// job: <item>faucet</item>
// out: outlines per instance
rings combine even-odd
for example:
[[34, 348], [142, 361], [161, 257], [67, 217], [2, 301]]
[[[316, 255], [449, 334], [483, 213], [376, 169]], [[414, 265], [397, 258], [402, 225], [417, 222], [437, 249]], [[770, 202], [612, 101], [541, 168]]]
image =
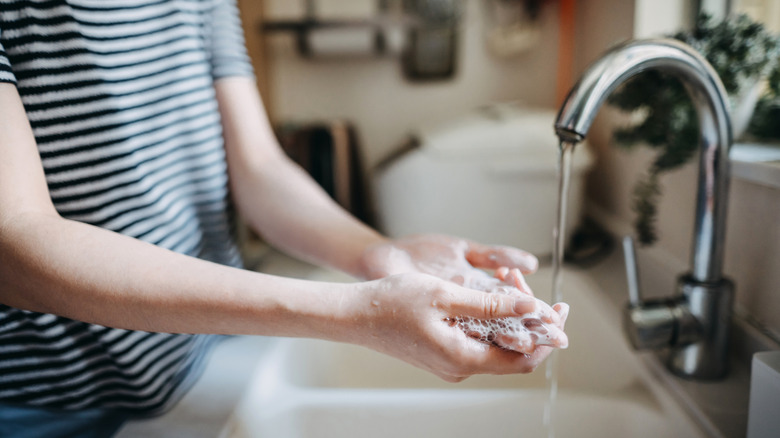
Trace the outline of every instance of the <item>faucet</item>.
[[689, 46], [672, 39], [632, 40], [614, 48], [589, 67], [572, 89], [561, 108], [555, 124], [556, 133], [561, 141], [576, 144], [584, 139], [599, 108], [610, 93], [626, 80], [643, 71], [656, 69], [675, 76], [683, 83], [695, 106], [701, 131], [698, 185], [690, 272], [679, 276], [675, 297], [664, 300], [642, 301], [639, 295], [637, 272], [632, 240], [624, 240], [629, 284], [629, 303], [624, 314], [624, 325], [627, 336], [636, 349], [670, 349], [666, 365], [675, 375], [696, 380], [710, 380], [722, 378], [727, 374], [727, 345], [734, 287], [732, 282], [722, 276], [729, 181], [729, 153], [732, 137], [727, 94], [717, 74], [705, 59]]

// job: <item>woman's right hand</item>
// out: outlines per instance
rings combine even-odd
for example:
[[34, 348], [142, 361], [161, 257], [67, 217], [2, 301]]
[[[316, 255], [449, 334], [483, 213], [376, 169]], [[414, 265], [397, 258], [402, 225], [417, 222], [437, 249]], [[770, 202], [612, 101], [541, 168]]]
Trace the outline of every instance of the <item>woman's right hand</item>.
[[[515, 296], [488, 293], [466, 288], [427, 274], [410, 273], [390, 276], [379, 280], [355, 284], [354, 299], [350, 301], [350, 323], [346, 341], [362, 345], [398, 358], [433, 373], [447, 381], [456, 382], [475, 374], [499, 374], [530, 373], [553, 351], [551, 347], [539, 346], [530, 354], [522, 354], [479, 341], [470, 337], [452, 322], [458, 317], [469, 317], [479, 319], [492, 319], [519, 316], [534, 310], [538, 304], [532, 296], [523, 294]], [[553, 312], [552, 322], [563, 329], [567, 309], [560, 306]]]

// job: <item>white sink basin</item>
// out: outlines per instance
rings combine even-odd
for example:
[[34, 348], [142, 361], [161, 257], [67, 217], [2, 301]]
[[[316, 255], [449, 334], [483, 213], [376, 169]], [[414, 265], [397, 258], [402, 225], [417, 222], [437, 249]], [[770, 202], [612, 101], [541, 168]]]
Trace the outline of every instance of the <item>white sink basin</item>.
[[[543, 419], [549, 397], [544, 366], [529, 375], [497, 376], [476, 376], [457, 384], [447, 383], [428, 373], [400, 361], [360, 347], [322, 341], [299, 339], [279, 339], [259, 367], [223, 436], [234, 437], [334, 438], [381, 437], [534, 437], [549, 436], [549, 431]], [[645, 368], [642, 361], [627, 345], [622, 336], [618, 309], [599, 292], [587, 274], [569, 270], [564, 277], [565, 300], [572, 306], [566, 329], [572, 347], [559, 353], [558, 396], [553, 408], [553, 426], [556, 437], [700, 437], [704, 435]], [[543, 270], [528, 279], [539, 298], [548, 299], [550, 279], [549, 270]]]
[[[330, 438], [359, 437], [384, 438], [417, 437], [548, 437], [548, 430], [541, 420], [547, 396], [546, 391], [481, 391], [401, 390], [376, 393], [372, 391], [346, 391], [342, 393], [315, 396], [279, 410], [271, 416], [263, 415], [256, 419], [264, 424], [245, 426], [243, 436], [266, 437], [326, 437]], [[651, 437], [697, 436], [689, 433], [682, 433], [667, 423], [663, 415], [656, 410], [636, 403], [628, 403], [617, 398], [604, 398], [578, 394], [564, 394], [556, 403], [555, 415], [562, 418], [555, 425], [555, 437]]]

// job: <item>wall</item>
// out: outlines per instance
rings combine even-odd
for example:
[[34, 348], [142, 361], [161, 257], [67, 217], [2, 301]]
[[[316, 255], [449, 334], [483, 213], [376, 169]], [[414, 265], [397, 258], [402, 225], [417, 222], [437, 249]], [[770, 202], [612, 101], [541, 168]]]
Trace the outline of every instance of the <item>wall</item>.
[[[521, 100], [534, 105], [553, 106], [555, 93], [555, 73], [557, 62], [557, 2], [546, 2], [541, 13], [541, 39], [533, 49], [514, 58], [502, 59], [491, 56], [484, 50], [483, 33], [486, 25], [480, 0], [467, 0], [461, 39], [461, 52], [456, 75], [453, 80], [420, 84], [407, 81], [403, 76], [398, 58], [359, 58], [309, 61], [302, 58], [296, 53], [293, 39], [288, 36], [275, 36], [270, 39], [270, 58], [271, 104], [276, 120], [322, 120], [343, 118], [354, 122], [358, 128], [366, 166], [370, 168], [398, 147], [408, 134], [417, 127], [444, 121], [489, 102]], [[295, 8], [289, 0], [266, 0], [266, 14], [269, 19], [296, 16]]]
[[[746, 313], [780, 337], [780, 203], [780, 190], [733, 178], [731, 186], [726, 243], [725, 272], [736, 284], [736, 303], [738, 311]], [[588, 181], [588, 209], [591, 214], [618, 234], [631, 233], [633, 216], [629, 203], [633, 184], [649, 164], [654, 154], [644, 149], [625, 151], [613, 145], [610, 137], [613, 128], [627, 119], [606, 106], [601, 111], [589, 135], [590, 146], [597, 155], [597, 164]], [[661, 291], [643, 290], [647, 295], [669, 295], [675, 282], [672, 275], [688, 268], [691, 249], [697, 170], [695, 162], [662, 178], [663, 196], [659, 206], [658, 227], [660, 239], [651, 250], [640, 250], [639, 260], [653, 258], [665, 267], [665, 271], [643, 272], [644, 276], [663, 275], [668, 286]], [[684, 2], [659, 2], [678, 12], [676, 16], [663, 13], [666, 18], [655, 23], [650, 13], [640, 13], [643, 1], [637, 1], [636, 10], [621, 0], [591, 0], [578, 13], [578, 51], [581, 55], [576, 64], [579, 70], [615, 42], [630, 37], [639, 31], [645, 37], [667, 32], [669, 19], [681, 23], [690, 18], [689, 5]], [[615, 26], [602, 26], [605, 21], [612, 22]]]

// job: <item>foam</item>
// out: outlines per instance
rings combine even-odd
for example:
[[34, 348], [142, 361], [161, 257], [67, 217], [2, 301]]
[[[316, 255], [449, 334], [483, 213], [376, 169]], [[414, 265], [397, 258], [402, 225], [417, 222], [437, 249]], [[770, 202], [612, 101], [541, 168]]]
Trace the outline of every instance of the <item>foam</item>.
[[[507, 349], [529, 354], [535, 350], [536, 346], [543, 345], [564, 349], [568, 347], [568, 338], [561, 328], [555, 324], [552, 314], [555, 310], [542, 300], [536, 298], [536, 307], [533, 311], [518, 317], [503, 318], [490, 320], [484, 320], [467, 317], [461, 317], [455, 318], [455, 324], [468, 335], [485, 343], [491, 343]], [[499, 286], [487, 292], [515, 295], [523, 292], [507, 286]], [[569, 310], [567, 305], [564, 311]]]

